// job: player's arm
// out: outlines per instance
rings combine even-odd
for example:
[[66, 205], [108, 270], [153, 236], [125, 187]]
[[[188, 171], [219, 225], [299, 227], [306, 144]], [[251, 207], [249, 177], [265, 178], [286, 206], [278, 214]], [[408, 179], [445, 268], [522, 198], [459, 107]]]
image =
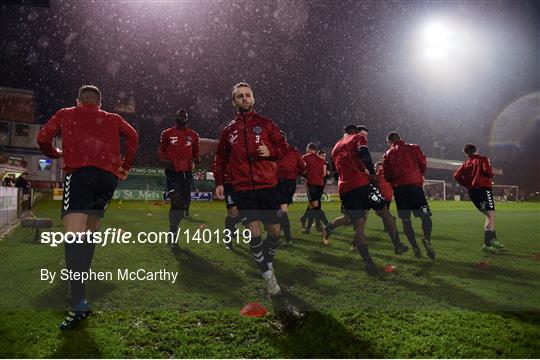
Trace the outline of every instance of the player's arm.
[[485, 158], [482, 162], [482, 169], [483, 175], [489, 178], [493, 178], [494, 176], [491, 164], [488, 158]]
[[227, 138], [227, 131], [224, 130], [221, 135], [220, 139], [218, 143], [214, 159], [212, 166], [212, 169], [214, 176], [216, 188], [216, 196], [220, 199], [224, 199], [224, 178], [226, 169], [229, 159], [231, 150], [231, 146]]
[[339, 179], [339, 174], [337, 170], [337, 168], [333, 159], [332, 159], [333, 175], [334, 180], [337, 182]]
[[465, 187], [466, 185], [466, 183], [464, 179], [463, 180], [464, 166], [466, 164], [462, 164], [456, 171], [453, 175], [454, 178], [460, 185]]
[[116, 117], [119, 121], [119, 134], [125, 138], [125, 145], [126, 153], [123, 161], [121, 165], [118, 170], [119, 178], [123, 180], [127, 179], [129, 173], [129, 169], [132, 167], [135, 157], [138, 145], [138, 134], [134, 128], [120, 116]]
[[387, 182], [391, 182], [394, 181], [394, 178], [390, 162], [387, 158], [385, 153], [382, 163], [383, 169], [383, 173], [384, 177]]
[[138, 145], [139, 137], [137, 131], [126, 121], [123, 118], [119, 117], [120, 123], [120, 128], [119, 126], [120, 133], [125, 139], [125, 146], [126, 152], [122, 166], [125, 170], [129, 170], [132, 166], [134, 161]]
[[37, 140], [39, 146], [42, 152], [47, 156], [51, 158], [60, 158], [62, 155], [62, 150], [53, 146], [53, 141], [55, 137], [61, 134], [61, 126], [63, 110], [60, 110], [54, 115], [40, 131], [38, 135]]
[[424, 153], [422, 151], [419, 146], [416, 146], [416, 158], [418, 166], [422, 175], [425, 175], [425, 173], [427, 165], [426, 157]]
[[200, 162], [200, 154], [199, 145], [200, 139], [198, 134], [196, 132], [194, 142], [192, 145], [192, 156], [194, 165], [197, 166]]
[[283, 150], [285, 146], [285, 140], [278, 127], [272, 122], [271, 125], [271, 134], [270, 132], [271, 146], [268, 148], [269, 152], [269, 156], [265, 157], [267, 159], [273, 161], [277, 161], [283, 158]]
[[297, 152], [297, 172], [298, 176], [302, 176], [306, 171], [306, 165], [300, 153], [301, 152]]
[[174, 167], [172, 161], [169, 159], [167, 150], [168, 148], [169, 143], [168, 139], [166, 135], [166, 130], [161, 133], [160, 139], [159, 156], [159, 157], [162, 164], [167, 168], [172, 168]]

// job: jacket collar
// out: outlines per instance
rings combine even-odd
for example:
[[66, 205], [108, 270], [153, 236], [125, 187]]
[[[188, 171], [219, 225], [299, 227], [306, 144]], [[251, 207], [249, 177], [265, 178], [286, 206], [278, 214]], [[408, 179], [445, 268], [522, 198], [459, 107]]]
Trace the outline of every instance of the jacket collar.
[[87, 104], [80, 104], [76, 107], [82, 109], [86, 111], [98, 111], [100, 110], [100, 106], [99, 105]]

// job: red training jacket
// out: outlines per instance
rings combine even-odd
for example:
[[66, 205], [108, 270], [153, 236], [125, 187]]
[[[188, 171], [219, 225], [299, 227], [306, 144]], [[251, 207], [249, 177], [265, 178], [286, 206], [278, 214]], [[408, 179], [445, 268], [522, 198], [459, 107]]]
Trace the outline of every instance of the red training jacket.
[[326, 161], [319, 156], [315, 153], [308, 153], [302, 156], [302, 158], [305, 163], [305, 172], [306, 182], [308, 186], [324, 186], [324, 178], [326, 175], [324, 169], [325, 164], [326, 166]]
[[283, 158], [277, 162], [277, 173], [278, 179], [283, 179], [296, 180], [298, 176], [302, 175], [306, 171], [306, 166], [299, 150], [292, 146], [286, 143], [283, 153]]
[[[118, 176], [118, 168], [121, 166], [128, 171], [131, 167], [136, 153], [138, 142], [138, 135], [135, 129], [124, 120], [120, 115], [103, 111], [96, 105], [82, 105], [78, 106], [60, 109], [39, 132], [37, 141], [40, 148], [45, 155], [51, 158], [63, 157], [64, 171], [68, 173], [76, 169], [90, 166], [99, 168]], [[124, 136], [126, 140], [126, 151], [125, 158], [122, 162], [120, 151], [120, 136]], [[62, 154], [53, 145], [53, 140], [59, 134], [62, 138]]]
[[383, 169], [385, 178], [394, 188], [399, 186], [412, 185], [422, 187], [424, 182], [424, 176], [426, 168], [426, 157], [418, 145], [405, 143], [401, 140], [393, 143], [389, 149], [385, 152], [383, 159]]
[[385, 200], [390, 201], [392, 201], [393, 197], [393, 189], [391, 185], [384, 177], [384, 171], [382, 168], [376, 172], [376, 177], [377, 175], [379, 185], [378, 187]]
[[[282, 159], [285, 140], [276, 124], [270, 120], [263, 117], [253, 111], [246, 113], [238, 113], [236, 118], [229, 123], [223, 130], [217, 148], [213, 171], [217, 187], [224, 184], [225, 170], [229, 167], [231, 175], [231, 184], [235, 191], [253, 190], [277, 186], [277, 166], [276, 161]], [[266, 145], [270, 152], [270, 157], [260, 157], [257, 152], [258, 146]]]
[[363, 146], [367, 146], [367, 140], [365, 136], [361, 134], [350, 134], [345, 136], [337, 142], [332, 151], [332, 157], [334, 161], [335, 168], [339, 176], [338, 181], [338, 191], [340, 194], [344, 194], [352, 190], [365, 185], [368, 185], [370, 181], [369, 173], [361, 160], [359, 150]]
[[170, 160], [173, 164], [175, 171], [180, 171], [185, 172], [192, 171], [193, 167], [193, 162], [198, 163], [199, 161], [199, 137], [198, 133], [186, 127], [179, 129], [177, 126], [166, 129], [161, 133], [159, 154], [161, 160]]
[[475, 154], [467, 159], [458, 169], [454, 174], [454, 179], [461, 185], [468, 189], [479, 188], [492, 188], [492, 179], [494, 176], [489, 158]]

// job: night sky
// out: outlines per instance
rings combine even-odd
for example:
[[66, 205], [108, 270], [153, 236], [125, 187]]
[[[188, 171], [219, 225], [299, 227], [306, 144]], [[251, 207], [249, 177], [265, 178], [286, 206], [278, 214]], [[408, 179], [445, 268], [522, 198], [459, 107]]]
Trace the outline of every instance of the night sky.
[[[0, 86], [32, 90], [36, 93], [38, 122], [44, 122], [60, 108], [74, 105], [78, 88], [85, 83], [96, 84], [103, 92], [103, 109], [113, 111], [118, 102], [135, 101], [136, 114], [123, 114], [141, 133], [140, 164], [151, 165], [157, 149], [161, 130], [173, 124], [172, 116], [177, 108], [189, 108], [193, 127], [203, 137], [217, 138], [225, 124], [232, 119], [231, 88], [237, 82], [246, 81], [253, 86], [257, 111], [273, 120], [289, 134], [289, 142], [303, 150], [309, 141], [331, 149], [340, 136], [343, 125], [351, 123], [368, 125], [370, 146], [375, 151], [385, 151], [385, 135], [392, 130], [398, 130], [408, 142], [418, 143], [429, 156], [460, 160], [464, 143], [472, 142], [508, 174], [503, 180], [537, 191], [540, 180], [539, 114], [526, 124], [531, 129], [511, 147], [490, 146], [490, 135], [495, 119], [509, 105], [525, 95], [540, 91], [540, 3], [527, 1], [422, 2], [368, 1], [183, 2], [165, 1], [65, 1], [51, 0], [48, 7], [0, 5]], [[429, 62], [423, 57], [422, 28], [432, 21], [442, 22], [454, 45], [431, 54]]]

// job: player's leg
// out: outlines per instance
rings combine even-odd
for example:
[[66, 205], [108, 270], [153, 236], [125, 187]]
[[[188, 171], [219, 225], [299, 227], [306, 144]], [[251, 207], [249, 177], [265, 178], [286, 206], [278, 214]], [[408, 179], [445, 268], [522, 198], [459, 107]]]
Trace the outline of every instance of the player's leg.
[[285, 203], [284, 204], [280, 204], [281, 216], [281, 227], [283, 230], [283, 232], [286, 243], [289, 243], [291, 240], [291, 236], [290, 221], [288, 215], [288, 205], [289, 204]]
[[411, 189], [411, 202], [413, 206], [413, 213], [415, 217], [420, 217], [422, 225], [423, 237], [422, 242], [426, 250], [428, 257], [434, 260], [436, 255], [433, 247], [431, 241], [432, 226], [433, 226], [431, 218], [432, 214], [428, 204], [424, 193], [422, 187], [415, 187]]
[[189, 213], [191, 201], [191, 191], [193, 182], [192, 173], [190, 172], [184, 172], [182, 182], [182, 198], [183, 212], [182, 217], [187, 220], [191, 220], [190, 213]]
[[[112, 198], [118, 182], [117, 177], [108, 172], [95, 168], [82, 168], [71, 174], [70, 178], [66, 177], [64, 198], [62, 212], [62, 220], [66, 232], [78, 233], [77, 239], [71, 243], [65, 243], [66, 268], [77, 273], [84, 273], [89, 271], [93, 258], [95, 247], [92, 237], [87, 238], [88, 234], [96, 231], [99, 226], [99, 218], [103, 217], [105, 209]], [[60, 326], [61, 329], [69, 329], [76, 325], [78, 321], [85, 318], [90, 312], [90, 306], [86, 300], [86, 296], [84, 283], [79, 280], [70, 280], [71, 305], [68, 315]]]
[[225, 218], [225, 229], [228, 230], [228, 234], [229, 234], [231, 239], [230, 242], [224, 243], [227, 250], [233, 250], [233, 241], [236, 237], [234, 232], [237, 231], [236, 226], [241, 220], [240, 219], [239, 212], [237, 207], [234, 203], [234, 205], [227, 208], [227, 215]]
[[388, 233], [391, 241], [394, 247], [394, 251], [396, 255], [400, 255], [408, 251], [408, 247], [401, 243], [398, 231], [395, 222], [390, 213], [386, 202], [384, 198], [377, 187], [371, 184], [367, 187], [368, 191], [366, 195], [366, 201], [371, 209], [375, 210], [377, 215], [382, 218], [384, 226]]
[[364, 264], [365, 269], [368, 274], [372, 274], [377, 272], [377, 268], [370, 255], [365, 234], [365, 224], [366, 218], [363, 216], [356, 216], [352, 221], [355, 232], [355, 235], [353, 241], [353, 246], [357, 249], [361, 256]]
[[329, 240], [332, 233], [335, 229], [341, 226], [347, 226], [351, 225], [351, 223], [350, 219], [346, 214], [346, 212], [343, 206], [343, 202], [342, 201], [341, 207], [341, 211], [342, 215], [336, 218], [328, 225], [323, 227], [322, 240], [325, 245], [329, 245]]
[[309, 234], [313, 225], [315, 218], [316, 214], [316, 210], [320, 203], [316, 200], [309, 200], [308, 206], [307, 219], [307, 223], [304, 230], [302, 232], [306, 234]]
[[179, 191], [174, 191], [170, 193], [169, 225], [170, 239], [171, 240], [169, 244], [173, 252], [179, 252], [179, 244], [175, 242], [176, 237], [183, 214], [182, 197]]
[[491, 189], [485, 188], [481, 188], [479, 189], [475, 189], [475, 197], [473, 201], [479, 210], [483, 212], [486, 218], [484, 229], [484, 243], [483, 250], [497, 254], [504, 250], [505, 246], [496, 239], [495, 224], [496, 217], [495, 214], [495, 205]]

